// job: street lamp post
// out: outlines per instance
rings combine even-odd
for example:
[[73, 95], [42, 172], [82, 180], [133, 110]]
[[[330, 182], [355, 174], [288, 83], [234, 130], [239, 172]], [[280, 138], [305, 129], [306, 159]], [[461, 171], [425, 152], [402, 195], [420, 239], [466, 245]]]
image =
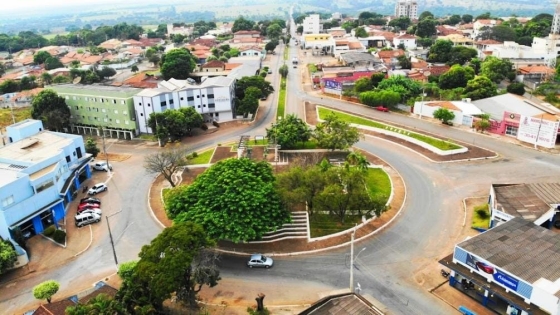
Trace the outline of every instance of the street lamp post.
[[350, 281], [349, 286], [350, 292], [354, 293], [355, 292], [354, 283], [354, 276], [353, 272], [354, 266], [354, 260], [357, 260], [360, 254], [366, 250], [366, 247], [362, 248], [354, 258], [354, 245], [355, 231], [355, 227], [351, 235], [351, 243], [350, 264]]
[[118, 269], [118, 261], [116, 253], [116, 251], [112, 234], [109, 223], [109, 217], [113, 216], [123, 211], [121, 210], [119, 211], [114, 213], [106, 216], [106, 220], [110, 238], [115, 264], [117, 269]]
[[426, 96], [424, 87], [422, 87], [422, 95], [420, 111], [419, 115], [419, 119], [422, 119], [422, 115], [424, 102], [424, 97]]
[[101, 127], [102, 137], [102, 142], [103, 150], [106, 162], [107, 172], [111, 172], [110, 171], [108, 156], [106, 147], [105, 134], [104, 129], [105, 128]]

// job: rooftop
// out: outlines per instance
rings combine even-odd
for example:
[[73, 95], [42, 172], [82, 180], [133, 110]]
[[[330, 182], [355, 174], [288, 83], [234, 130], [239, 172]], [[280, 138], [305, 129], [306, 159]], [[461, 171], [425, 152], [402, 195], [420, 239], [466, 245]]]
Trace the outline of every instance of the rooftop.
[[[17, 163], [23, 166], [28, 166], [55, 155], [62, 149], [72, 143], [71, 139], [63, 136], [59, 133], [48, 131], [43, 131], [33, 136], [13, 143], [12, 143], [0, 148], [0, 161], [13, 164]], [[0, 165], [0, 169], [6, 169], [1, 163]], [[7, 169], [14, 169], [12, 166]]]
[[140, 90], [136, 88], [130, 87], [119, 87], [108, 85], [103, 85], [95, 84], [91, 85], [73, 84], [59, 84], [46, 87], [54, 90], [58, 93], [65, 94], [87, 94], [103, 92], [104, 93], [108, 93], [112, 94], [106, 96], [123, 95], [121, 94], [129, 95], [133, 95], [139, 92]]
[[531, 117], [542, 114], [545, 112], [530, 104], [526, 98], [509, 93], [479, 100], [473, 101], [473, 103], [484, 112], [489, 114], [492, 119], [499, 121], [503, 120], [503, 112], [509, 112], [516, 113], [525, 116], [531, 116]]
[[367, 299], [361, 295], [353, 293], [344, 293], [326, 297], [318, 301], [302, 312], [298, 315], [328, 315], [332, 314], [343, 315], [377, 315], [386, 314], [380, 308], [374, 305]]
[[369, 53], [363, 52], [364, 53], [356, 52], [349, 52], [347, 53], [342, 53], [339, 58], [343, 59], [346, 63], [365, 62], [380, 62], [379, 58], [376, 57]]
[[[560, 235], [521, 218], [515, 218], [459, 244], [457, 246], [482, 258], [502, 269], [532, 284], [542, 279], [552, 282], [558, 281], [560, 277]], [[559, 290], [557, 288], [552, 294], [558, 295]]]
[[560, 204], [560, 183], [535, 183], [531, 184], [494, 184], [493, 186], [496, 196], [497, 207], [499, 210], [516, 217], [520, 217], [530, 221], [534, 221], [539, 218], [545, 213], [550, 210], [552, 204]]

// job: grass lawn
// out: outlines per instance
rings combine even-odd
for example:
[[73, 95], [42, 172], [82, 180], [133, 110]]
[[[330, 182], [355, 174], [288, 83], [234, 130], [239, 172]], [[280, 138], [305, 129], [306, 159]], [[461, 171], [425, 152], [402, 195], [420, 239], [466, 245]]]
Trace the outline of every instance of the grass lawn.
[[[353, 227], [357, 224], [362, 223], [362, 216], [346, 216], [344, 225], [337, 216], [325, 214], [320, 214], [314, 213], [310, 218], [310, 231], [311, 237], [318, 237], [336, 233]], [[383, 202], [387, 202], [391, 192], [391, 183], [388, 174], [381, 169], [368, 169], [368, 173], [366, 179], [366, 185], [369, 191], [369, 194], [374, 198], [382, 198]]]
[[277, 114], [277, 119], [278, 121], [278, 117], [284, 117], [285, 112], [286, 92], [286, 78], [282, 78], [281, 81], [278, 101]]
[[289, 54], [289, 46], [285, 46], [283, 57], [284, 61], [288, 60]]
[[461, 148], [462, 147], [451, 142], [438, 139], [406, 130], [381, 123], [375, 121], [352, 115], [324, 108], [324, 107], [319, 107], [319, 118], [322, 119], [332, 112], [337, 116], [343, 120], [349, 123], [372, 127], [383, 129], [402, 134], [414, 139], [421, 141], [441, 150], [452, 150]]
[[[12, 111], [10, 108], [2, 108], [0, 111], [0, 128], [3, 129], [8, 126], [13, 124]], [[26, 119], [31, 118], [31, 106], [27, 107], [19, 108], [17, 107], [13, 109], [13, 115], [16, 122], [19, 122]]]
[[311, 74], [315, 72], [317, 72], [317, 69], [316, 65], [312, 64], [308, 64], [307, 67], [308, 65], [308, 69], [310, 73]]
[[[482, 204], [484, 205], [475, 206], [473, 210], [472, 220], [472, 224], [471, 227], [474, 228], [488, 229], [489, 228], [490, 220], [490, 214], [488, 208], [488, 204]], [[485, 211], [486, 213], [485, 217], [481, 217], [478, 212], [480, 212], [481, 211]]]
[[300, 143], [296, 144], [296, 149], [319, 149], [318, 143], [314, 140], [312, 140], [302, 143]]
[[192, 165], [203, 164], [209, 164], [210, 162], [210, 160], [214, 152], [214, 149], [210, 149], [198, 154], [198, 156], [189, 160], [188, 164]]

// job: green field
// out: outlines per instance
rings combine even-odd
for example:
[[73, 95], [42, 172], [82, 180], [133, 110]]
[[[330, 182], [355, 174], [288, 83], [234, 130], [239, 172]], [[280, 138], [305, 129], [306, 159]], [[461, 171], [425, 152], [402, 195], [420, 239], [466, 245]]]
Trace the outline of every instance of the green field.
[[189, 159], [188, 164], [190, 165], [205, 164], [209, 164], [212, 156], [214, 152], [214, 149], [210, 149], [200, 153], [198, 153], [197, 157]]
[[461, 146], [455, 144], [449, 141], [438, 139], [428, 136], [388, 125], [364, 118], [340, 112], [329, 109], [322, 107], [318, 107], [319, 111], [319, 118], [322, 119], [332, 112], [337, 116], [343, 120], [349, 123], [383, 129], [404, 135], [411, 138], [421, 141], [441, 150], [447, 151], [461, 148]]
[[12, 110], [9, 108], [0, 108], [0, 129], [5, 129], [5, 127], [13, 124], [14, 118], [16, 123], [26, 119], [31, 118], [31, 107], [26, 107], [22, 108], [13, 108], [13, 119], [12, 116]]
[[[310, 231], [311, 237], [319, 237], [343, 231], [351, 228], [358, 224], [362, 223], [362, 217], [357, 215], [346, 215], [344, 223], [341, 223], [339, 218], [333, 215], [314, 213], [310, 218]], [[391, 192], [391, 183], [389, 177], [386, 172], [381, 169], [369, 168], [366, 180], [366, 184], [369, 193], [372, 198], [381, 198], [385, 204], [387, 202]]]
[[[488, 229], [490, 224], [490, 214], [488, 208], [488, 204], [482, 204], [484, 205], [475, 206], [473, 210], [472, 221], [471, 227], [473, 228]], [[483, 217], [481, 217], [478, 212], [483, 211], [487, 214]]]

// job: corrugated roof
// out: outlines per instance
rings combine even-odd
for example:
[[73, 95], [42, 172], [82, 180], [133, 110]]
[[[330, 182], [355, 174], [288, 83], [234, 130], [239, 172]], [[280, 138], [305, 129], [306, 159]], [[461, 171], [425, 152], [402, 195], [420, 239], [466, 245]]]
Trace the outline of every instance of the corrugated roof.
[[[551, 209], [550, 204], [555, 202], [547, 202], [542, 199], [541, 196], [548, 196], [545, 198], [550, 198], [548, 191], [556, 191], [556, 193], [560, 193], [560, 187], [551, 186], [547, 186], [547, 184], [513, 184], [497, 185], [493, 185], [496, 196], [496, 202], [498, 205], [498, 209], [516, 217], [521, 217], [527, 220], [534, 221]], [[546, 187], [547, 191], [540, 191], [542, 187]]]
[[[552, 282], [560, 281], [560, 239], [560, 235], [521, 218], [515, 218], [459, 244], [457, 246], [482, 258], [496, 266], [532, 284], [542, 278]], [[553, 293], [559, 296], [559, 289]]]
[[509, 93], [505, 94], [483, 99], [478, 100], [471, 102], [474, 104], [484, 112], [490, 114], [491, 118], [498, 121], [503, 121], [503, 112], [511, 112], [526, 116], [533, 116], [542, 114], [545, 112], [527, 103], [525, 98]]

